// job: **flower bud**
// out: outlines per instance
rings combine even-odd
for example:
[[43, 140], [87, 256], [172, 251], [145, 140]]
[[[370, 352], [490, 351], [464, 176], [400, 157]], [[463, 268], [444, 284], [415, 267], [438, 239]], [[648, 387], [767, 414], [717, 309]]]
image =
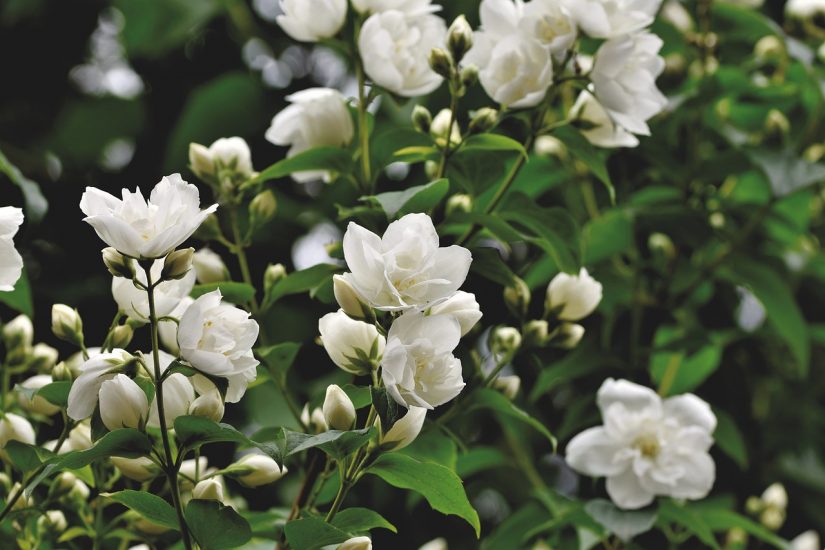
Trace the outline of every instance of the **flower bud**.
[[[17, 511], [25, 509], [33, 506], [33, 499], [22, 494], [17, 500], [12, 507], [10, 511]], [[16, 494], [23, 490], [23, 488], [19, 482], [15, 482], [10, 491], [9, 494]]]
[[[48, 416], [54, 415], [60, 411], [59, 407], [51, 403], [39, 395], [35, 395], [31, 400], [25, 392], [18, 393], [18, 403], [22, 409], [28, 412]], [[36, 391], [49, 384], [53, 381], [50, 375], [46, 374], [42, 374], [31, 377], [20, 384], [23, 389]]]
[[[821, 550], [822, 547], [818, 533], [813, 530], [809, 530], [802, 533], [790, 541], [790, 547], [794, 550]], [[825, 55], [822, 55], [823, 59], [825, 59]]]
[[428, 179], [434, 179], [438, 172], [439, 165], [436, 161], [430, 160], [425, 161], [425, 173]]
[[761, 500], [768, 506], [783, 510], [787, 509], [788, 501], [788, 496], [785, 488], [782, 484], [777, 482], [770, 485], [761, 495]]
[[791, 129], [789, 120], [784, 113], [777, 109], [771, 109], [766, 116], [764, 123], [765, 138], [772, 140], [780, 140], [787, 136]]
[[521, 380], [519, 376], [515, 375], [510, 375], [506, 376], [499, 376], [493, 383], [493, 388], [499, 391], [509, 399], [512, 400], [516, 397], [520, 388]]
[[161, 279], [166, 281], [182, 279], [192, 267], [195, 249], [191, 247], [174, 251], [165, 258], [161, 274]]
[[429, 67], [436, 73], [443, 77], [448, 79], [452, 77], [453, 70], [453, 63], [448, 53], [444, 50], [440, 48], [433, 48], [430, 52], [428, 59]]
[[99, 394], [99, 409], [101, 418], [105, 426], [111, 431], [123, 428], [133, 428], [142, 429], [149, 415], [149, 403], [146, 395], [138, 385], [124, 374], [117, 374], [114, 378], [104, 381], [100, 387]]
[[333, 275], [333, 289], [336, 300], [343, 311], [348, 315], [356, 319], [374, 319], [374, 313], [371, 307], [361, 300], [358, 294], [349, 282], [346, 277], [339, 275]]
[[23, 362], [31, 349], [33, 338], [33, 326], [31, 321], [26, 315], [21, 314], [5, 325], [2, 330], [3, 339], [7, 352], [6, 362], [10, 364], [19, 364]]
[[328, 431], [329, 428], [327, 424], [326, 419], [321, 409], [317, 407], [310, 413], [308, 404], [305, 404], [301, 414], [301, 421], [304, 426], [306, 426], [311, 433], [320, 433]]
[[665, 234], [656, 232], [650, 235], [648, 239], [648, 248], [653, 252], [662, 254], [666, 259], [673, 259], [676, 255], [676, 250], [673, 242], [669, 236]]
[[34, 345], [30, 352], [27, 364], [29, 370], [40, 372], [47, 372], [51, 370], [56, 363], [60, 353], [54, 348], [44, 343], [39, 343]]
[[448, 47], [453, 59], [456, 63], [460, 63], [466, 53], [471, 49], [473, 42], [473, 32], [464, 15], [459, 15], [453, 22], [448, 30]]
[[37, 527], [39, 532], [46, 532], [50, 531], [54, 533], [61, 533], [67, 529], [67, 521], [62, 511], [56, 510], [50, 510], [45, 512], [45, 514], [39, 517], [37, 521]]
[[342, 309], [334, 313], [330, 313], [319, 319], [319, 329], [322, 343], [330, 358], [337, 366], [349, 373], [358, 375], [367, 374], [377, 367], [383, 354], [386, 343], [385, 337], [378, 332], [375, 325], [350, 318]]
[[265, 294], [269, 292], [270, 288], [278, 282], [287, 276], [286, 268], [280, 263], [276, 264], [270, 264], [266, 269], [264, 275], [264, 290]]
[[[438, 537], [438, 538], [431, 540], [420, 547], [418, 550], [448, 550], [448, 545], [446, 540], [442, 537]], [[534, 546], [533, 550], [537, 550]]]
[[326, 422], [329, 427], [336, 430], [346, 431], [352, 429], [356, 420], [356, 412], [353, 403], [347, 394], [337, 385], [331, 384], [327, 388], [322, 410]]
[[64, 362], [60, 362], [52, 368], [51, 373], [52, 379], [55, 381], [72, 381], [73, 378], [72, 373], [68, 366]]
[[545, 345], [548, 341], [549, 329], [549, 325], [547, 321], [543, 320], [532, 320], [525, 323], [523, 328], [524, 344], [530, 347], [540, 347]]
[[479, 76], [479, 72], [478, 68], [474, 65], [467, 65], [462, 68], [460, 74], [461, 83], [464, 88], [468, 88], [476, 84], [478, 80]]
[[134, 330], [129, 324], [117, 325], [112, 331], [110, 337], [110, 344], [112, 348], [117, 348], [124, 349], [129, 346], [133, 338]]
[[413, 127], [418, 131], [425, 134], [429, 133], [432, 122], [432, 116], [429, 110], [424, 105], [416, 105], [413, 109], [411, 118], [412, 120]]
[[7, 460], [8, 458], [3, 450], [9, 441], [18, 441], [30, 445], [35, 445], [35, 433], [33, 427], [27, 419], [17, 414], [8, 412], [0, 419], [0, 458]]
[[760, 523], [770, 530], [775, 531], [779, 530], [785, 522], [786, 516], [786, 512], [783, 510], [768, 506], [760, 515]]
[[349, 539], [345, 541], [337, 547], [337, 550], [372, 550], [373, 546], [370, 538], [366, 536], [357, 536]]
[[[192, 384], [186, 376], [180, 373], [175, 373], [167, 377], [163, 382], [163, 398], [165, 422], [167, 426], [173, 426], [175, 419], [181, 416], [187, 415], [191, 404], [195, 398], [195, 391]], [[160, 423], [157, 399], [157, 393], [153, 400], [150, 408], [149, 425], [153, 427], [160, 427]]]
[[504, 355], [513, 354], [517, 351], [521, 344], [522, 338], [521, 334], [516, 328], [507, 326], [502, 326], [496, 328], [493, 332], [491, 338], [491, 351], [497, 355]]
[[380, 445], [387, 451], [395, 450], [399, 450], [411, 444], [418, 436], [423, 426], [427, 413], [427, 409], [423, 407], [410, 406], [406, 414], [395, 422], [389, 430], [384, 433], [382, 427], [382, 434], [379, 440]]
[[91, 426], [90, 421], [86, 421], [79, 423], [70, 431], [68, 439], [70, 448], [74, 451], [79, 451], [91, 448], [93, 444], [91, 436]]
[[76, 346], [82, 346], [83, 342], [83, 327], [82, 320], [77, 310], [70, 307], [64, 304], [55, 304], [52, 308], [52, 321], [51, 325], [53, 334], [58, 338]]
[[224, 402], [216, 388], [215, 390], [207, 392], [196, 398], [191, 404], [188, 411], [189, 415], [202, 417], [210, 419], [217, 423], [223, 418], [225, 407]]
[[474, 112], [469, 124], [469, 132], [473, 134], [486, 132], [494, 128], [498, 121], [499, 112], [495, 109], [487, 107], [484, 107]]
[[252, 488], [272, 483], [282, 478], [287, 472], [287, 468], [281, 468], [274, 459], [268, 456], [260, 454], [246, 454], [234, 465], [246, 467], [252, 471], [236, 478], [242, 485]]
[[451, 196], [446, 202], [445, 211], [446, 215], [449, 216], [455, 214], [472, 212], [473, 208], [473, 199], [471, 195], [459, 193]]
[[118, 456], [114, 456], [110, 459], [114, 465], [123, 476], [135, 481], [143, 482], [156, 478], [160, 472], [160, 468], [153, 462], [144, 456], [136, 458], [125, 458]]
[[202, 248], [194, 253], [192, 260], [196, 275], [197, 281], [202, 284], [208, 284], [221, 282], [230, 280], [229, 272], [220, 255], [207, 248]]
[[190, 143], [189, 150], [189, 162], [191, 170], [199, 177], [205, 181], [209, 181], [214, 178], [215, 172], [212, 156], [208, 148], [200, 144], [194, 143]]
[[754, 47], [754, 53], [757, 58], [764, 59], [775, 59], [784, 56], [785, 50], [783, 42], [776, 35], [767, 35], [757, 41], [756, 45]]
[[[436, 143], [439, 147], [445, 147], [449, 138], [450, 146], [457, 146], [461, 140], [461, 133], [457, 122], [453, 118], [453, 113], [448, 109], [442, 109], [434, 118], [430, 127], [430, 134], [435, 139]], [[449, 125], [452, 120], [452, 126]]]
[[274, 217], [277, 211], [277, 201], [275, 195], [271, 190], [267, 189], [257, 194], [252, 200], [249, 205], [250, 220], [253, 225], [260, 225], [268, 222]]
[[562, 160], [566, 160], [569, 157], [567, 149], [563, 142], [554, 136], [546, 135], [536, 138], [534, 146], [534, 151], [537, 155], [547, 157], [556, 157]]
[[75, 482], [69, 491], [66, 495], [66, 499], [70, 502], [75, 503], [84, 503], [88, 500], [91, 491], [86, 483], [78, 479]]
[[585, 331], [584, 327], [578, 324], [572, 323], [562, 323], [554, 332], [550, 339], [550, 343], [555, 346], [564, 349], [572, 349], [576, 347], [584, 335]]
[[51, 491], [57, 496], [69, 493], [78, 481], [75, 475], [70, 472], [61, 472], [55, 479], [52, 485]]
[[136, 273], [133, 260], [124, 256], [113, 247], [107, 247], [102, 250], [103, 261], [108, 271], [115, 277], [123, 277], [131, 280], [135, 278]]
[[430, 308], [430, 315], [447, 315], [453, 317], [459, 322], [461, 329], [461, 336], [465, 336], [476, 324], [482, 318], [482, 313], [474, 294], [462, 291], [458, 291], [449, 298]]
[[589, 315], [596, 309], [602, 298], [602, 285], [590, 276], [585, 268], [582, 268], [578, 275], [569, 275], [563, 272], [556, 275], [547, 288], [545, 308], [547, 313], [555, 316], [562, 321], [577, 321]]
[[223, 502], [224, 498], [223, 486], [219, 480], [214, 478], [202, 480], [196, 484], [192, 491], [192, 495], [194, 499], [211, 500]]
[[527, 314], [531, 299], [531, 292], [525, 281], [518, 277], [514, 277], [512, 283], [504, 289], [503, 296], [505, 304], [510, 312], [516, 317], [521, 318]]

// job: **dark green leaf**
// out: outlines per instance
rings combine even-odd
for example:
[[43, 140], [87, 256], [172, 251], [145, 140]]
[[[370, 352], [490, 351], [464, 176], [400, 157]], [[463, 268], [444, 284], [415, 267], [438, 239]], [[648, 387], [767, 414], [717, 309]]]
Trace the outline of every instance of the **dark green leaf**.
[[617, 508], [613, 503], [602, 499], [589, 501], [585, 506], [585, 511], [600, 524], [626, 543], [634, 537], [650, 530], [656, 522], [656, 510], [651, 509], [630, 511]]
[[301, 347], [301, 343], [291, 342], [285, 342], [264, 348], [260, 348], [255, 351], [269, 371], [271, 376], [276, 379], [283, 379], [289, 369], [292, 365]]
[[41, 397], [56, 406], [63, 408], [67, 407], [68, 403], [68, 397], [72, 383], [68, 381], [59, 381], [57, 382], [53, 382], [42, 387], [36, 391], [36, 395]]
[[555, 136], [562, 141], [568, 150], [577, 158], [583, 162], [604, 185], [607, 190], [610, 197], [611, 203], [615, 203], [615, 191], [606, 166], [606, 155], [604, 151], [600, 150], [594, 146], [577, 130], [569, 126], [564, 126], [554, 130]]
[[688, 507], [680, 505], [669, 499], [661, 499], [658, 511], [658, 520], [665, 525], [672, 523], [676, 523], [685, 528], [696, 536], [706, 545], [714, 549], [719, 550], [719, 546], [710, 528], [693, 510]]
[[714, 408], [714, 412], [717, 418], [717, 426], [714, 434], [714, 438], [717, 446], [735, 462], [743, 470], [747, 470], [748, 464], [748, 456], [747, 447], [743, 435], [737, 426], [733, 417], [724, 411]]
[[250, 540], [252, 535], [249, 523], [231, 507], [224, 505], [216, 501], [195, 499], [186, 504], [185, 517], [187, 525], [196, 540], [204, 550], [218, 550], [226, 548], [235, 548], [244, 544]]
[[175, 530], [179, 530], [179, 526], [176, 513], [173, 507], [162, 498], [150, 492], [130, 490], [124, 490], [118, 492], [105, 495], [106, 497], [127, 507], [135, 511], [145, 518], [153, 523]]
[[469, 136], [462, 144], [459, 150], [463, 152], [474, 151], [513, 151], [518, 153], [527, 158], [527, 152], [521, 143], [504, 135], [488, 133]]
[[358, 386], [351, 384], [346, 384], [341, 387], [353, 403], [355, 409], [360, 409], [369, 406], [371, 403], [371, 387]]
[[372, 403], [377, 413], [381, 423], [381, 428], [383, 433], [388, 432], [399, 418], [403, 416], [403, 412], [392, 396], [391, 397], [385, 388], [370, 387], [372, 399]]
[[376, 475], [394, 487], [416, 491], [422, 495], [435, 510], [447, 515], [456, 515], [467, 521], [474, 528], [477, 538], [480, 534], [480, 524], [478, 515], [469, 502], [460, 478], [449, 469], [437, 464], [420, 462], [411, 457], [396, 453], [381, 455], [375, 463], [366, 472]]
[[494, 248], [484, 248], [479, 247], [471, 249], [473, 261], [470, 267], [471, 272], [479, 275], [504, 287], [510, 286], [515, 279], [515, 275], [512, 271], [504, 262], [498, 249]]
[[512, 403], [508, 398], [498, 391], [486, 388], [480, 388], [473, 392], [466, 405], [463, 411], [468, 412], [473, 410], [484, 409], [490, 410], [497, 414], [505, 415], [520, 421], [528, 425], [540, 433], [548, 439], [555, 449], [557, 443], [555, 438], [549, 430], [539, 421]]
[[34, 313], [34, 308], [31, 290], [26, 270], [24, 268], [20, 278], [15, 284], [13, 290], [8, 292], [0, 292], [0, 302], [5, 304], [14, 310], [32, 317]]
[[[288, 454], [295, 454], [311, 448], [319, 448], [332, 457], [341, 460], [368, 444], [374, 433], [373, 427], [363, 429], [348, 431], [329, 430], [320, 434], [312, 436], [295, 432], [289, 434], [290, 445]], [[290, 442], [294, 440], [295, 444]]]
[[398, 214], [403, 214], [417, 212], [426, 212], [438, 204], [446, 195], [449, 189], [449, 181], [443, 178], [424, 185], [410, 187], [402, 191], [387, 192], [376, 195], [372, 198], [377, 200], [386, 214], [388, 219], [392, 219]]
[[[174, 425], [175, 431], [183, 446], [194, 449], [206, 444], [220, 442], [232, 442], [249, 447], [256, 447], [281, 464], [285, 455], [284, 448], [255, 442], [228, 424], [218, 423], [206, 418], [193, 416], [181, 416], [175, 419]], [[282, 440], [277, 444], [282, 445]]]
[[293, 550], [316, 550], [325, 546], [336, 545], [341, 543], [351, 538], [350, 534], [337, 527], [326, 522], [319, 518], [304, 518], [288, 522], [285, 527], [286, 538]]
[[23, 473], [27, 473], [34, 470], [53, 457], [53, 453], [41, 447], [26, 444], [16, 440], [9, 440], [4, 448], [5, 452], [16, 469]]
[[280, 161], [262, 171], [259, 175], [244, 186], [265, 182], [271, 180], [283, 178], [297, 172], [322, 170], [342, 174], [350, 174], [353, 170], [353, 163], [351, 153], [345, 149], [332, 147], [318, 147], [303, 152]]
[[232, 304], [241, 305], [248, 303], [255, 297], [255, 288], [248, 284], [237, 282], [228, 281], [224, 282], [194, 285], [190, 296], [197, 298], [203, 295], [219, 289], [224, 300]]
[[324, 283], [331, 281], [333, 274], [341, 270], [339, 266], [328, 264], [319, 264], [306, 269], [291, 273], [279, 281], [271, 287], [266, 297], [263, 307], [268, 307], [284, 296], [308, 292], [318, 287]]
[[351, 534], [365, 532], [378, 528], [387, 529], [394, 533], [398, 533], [396, 527], [390, 523], [378, 513], [368, 508], [355, 508], [341, 510], [333, 519], [332, 524], [341, 530]]

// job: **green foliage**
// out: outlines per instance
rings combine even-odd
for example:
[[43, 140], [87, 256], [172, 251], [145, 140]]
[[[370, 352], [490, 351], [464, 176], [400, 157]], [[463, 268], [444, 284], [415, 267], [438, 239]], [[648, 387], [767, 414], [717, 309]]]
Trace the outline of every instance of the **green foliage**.
[[167, 503], [164, 499], [154, 494], [146, 492], [131, 490], [124, 490], [115, 493], [107, 494], [106, 497], [125, 506], [130, 509], [135, 511], [148, 520], [158, 525], [177, 530], [179, 527], [175, 511], [171, 505]]
[[187, 505], [185, 511], [185, 518], [188, 526], [200, 546], [206, 550], [216, 550], [239, 547], [249, 541], [252, 535], [249, 523], [230, 506], [226, 506], [217, 501], [193, 499]]

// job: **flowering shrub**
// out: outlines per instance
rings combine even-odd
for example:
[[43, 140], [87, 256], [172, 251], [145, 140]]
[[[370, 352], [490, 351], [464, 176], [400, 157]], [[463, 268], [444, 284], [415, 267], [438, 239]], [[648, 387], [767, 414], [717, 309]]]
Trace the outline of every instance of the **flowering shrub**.
[[[122, 39], [136, 60], [179, 49], [221, 11], [248, 40], [243, 53], [265, 78], [282, 62], [267, 54], [258, 34], [283, 33], [318, 55], [332, 56], [347, 79], [324, 78], [277, 98], [286, 105], [277, 112], [242, 92], [258, 75], [194, 91], [171, 141], [168, 175], [120, 190], [98, 178], [70, 204], [55, 200], [0, 153], [0, 169], [20, 190], [21, 206], [0, 207], [0, 301], [3, 305], [0, 434], [0, 542], [3, 548], [271, 548], [356, 550], [395, 544], [405, 548], [819, 548], [825, 468], [821, 301], [825, 271], [819, 247], [825, 177], [823, 3], [789, 1], [783, 15], [753, 2], [650, 0], [490, 0], [434, 3], [429, 0], [280, 0], [276, 8], [255, 2], [266, 31], [245, 3], [173, 1], [139, 7], [160, 15], [154, 23], [126, 1], [102, 19], [89, 67], [109, 76], [95, 90], [132, 102], [145, 88], [123, 56], [100, 57], [105, 44]], [[93, 268], [72, 260], [55, 268], [88, 279], [66, 291], [41, 284], [38, 232], [54, 224], [92, 250]], [[35, 306], [51, 309], [50, 330], [33, 322]], [[103, 324], [84, 293], [106, 296]], [[155, 26], [171, 20], [185, 22], [165, 36]], [[258, 121], [240, 132], [235, 117]]]

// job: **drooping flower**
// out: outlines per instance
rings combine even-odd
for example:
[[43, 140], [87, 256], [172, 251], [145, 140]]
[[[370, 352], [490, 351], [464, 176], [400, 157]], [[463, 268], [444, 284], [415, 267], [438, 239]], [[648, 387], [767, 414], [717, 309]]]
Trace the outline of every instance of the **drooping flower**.
[[566, 461], [575, 470], [585, 475], [607, 478], [607, 492], [617, 506], [626, 509], [637, 509], [650, 504], [656, 496], [668, 496], [679, 499], [701, 499], [707, 495], [715, 481], [715, 464], [708, 452], [713, 443], [712, 435], [716, 426], [716, 418], [707, 403], [694, 395], [688, 394], [662, 399], [652, 390], [625, 380], [607, 379], [598, 391], [597, 401], [605, 424], [584, 431], [573, 438], [567, 446]]
[[238, 477], [238, 481], [244, 486], [253, 488], [272, 483], [282, 478], [287, 472], [287, 468], [279, 466], [275, 460], [268, 456], [262, 454], [250, 453], [242, 457], [236, 464], [239, 466], [243, 466], [253, 469], [248, 473]]
[[378, 85], [396, 94], [406, 97], [414, 97], [428, 94], [440, 86], [444, 78], [430, 68], [428, 60], [431, 50], [445, 46], [447, 28], [445, 22], [438, 16], [427, 12], [411, 15], [395, 9], [372, 14], [366, 21], [360, 31], [358, 45], [365, 72]]
[[[352, 141], [354, 134], [354, 127], [346, 100], [337, 90], [326, 88], [309, 88], [285, 97], [291, 104], [276, 115], [266, 133], [266, 139], [273, 144], [281, 146], [291, 146], [286, 157], [291, 157], [310, 149], [318, 147], [344, 147]], [[301, 183], [320, 179], [329, 180], [331, 175], [325, 171], [303, 171], [293, 173], [291, 178]]]
[[353, 222], [349, 224], [343, 240], [344, 257], [351, 272], [343, 275], [364, 301], [380, 310], [399, 310], [425, 306], [453, 295], [466, 279], [472, 259], [469, 250], [459, 246], [439, 247], [439, 239], [431, 218], [425, 214], [409, 214], [391, 223], [382, 238]]
[[123, 188], [121, 200], [94, 187], [87, 187], [79, 206], [86, 216], [84, 220], [92, 226], [102, 240], [123, 254], [137, 259], [156, 259], [166, 256], [191, 236], [209, 214], [217, 210], [217, 203], [201, 211], [198, 188], [186, 182], [177, 173], [162, 179], [153, 189], [147, 202], [138, 188], [134, 193]]
[[24, 219], [22, 210], [14, 207], [0, 207], [0, 292], [11, 291], [22, 274], [23, 262], [22, 258], [14, 246], [13, 239]]
[[[116, 276], [112, 281], [112, 294], [120, 310], [128, 316], [131, 320], [143, 323], [149, 322], [149, 303], [147, 291], [135, 286], [132, 280]], [[158, 318], [170, 315], [191, 292], [195, 284], [196, 274], [194, 270], [190, 270], [182, 278], [178, 279], [167, 280], [157, 285], [154, 289], [154, 295], [156, 314]], [[160, 280], [165, 261], [159, 259], [154, 261], [150, 270], [153, 282]], [[147, 285], [146, 271], [140, 266], [135, 265], [135, 272], [138, 282]]]
[[103, 381], [99, 391], [99, 409], [102, 422], [110, 430], [116, 430], [122, 428], [143, 428], [149, 416], [149, 403], [146, 395], [140, 387], [131, 379], [123, 374], [116, 374], [113, 378]]
[[388, 393], [400, 404], [406, 407], [415, 406], [431, 409], [449, 401], [458, 395], [465, 386], [462, 375], [461, 361], [452, 354], [461, 337], [461, 327], [454, 317], [443, 315], [425, 315], [418, 312], [407, 312], [393, 322], [387, 337], [387, 344], [382, 362], [382, 378]]
[[519, 25], [529, 33], [531, 37], [543, 45], [557, 58], [562, 57], [573, 45], [577, 37], [578, 31], [576, 22], [568, 6], [569, 1], [559, 0], [532, 0], [524, 4], [524, 16]]
[[557, 318], [564, 321], [578, 321], [589, 315], [596, 309], [602, 298], [602, 285], [591, 276], [583, 267], [577, 275], [570, 275], [562, 272], [555, 276], [548, 286], [546, 296], [546, 310], [555, 312]]
[[105, 381], [110, 380], [123, 371], [124, 365], [135, 363], [135, 357], [121, 349], [115, 349], [107, 353], [97, 353], [92, 355], [90, 350], [90, 358], [84, 362], [80, 368], [79, 376], [74, 380], [69, 393], [67, 410], [68, 416], [75, 420], [82, 420], [92, 415], [99, 399], [100, 388]]
[[636, 147], [639, 143], [638, 139], [624, 128], [616, 124], [609, 114], [593, 95], [591, 91], [586, 90], [581, 92], [573, 106], [570, 115], [572, 119], [584, 121], [589, 127], [582, 129], [581, 132], [589, 142], [596, 146], [606, 148], [629, 147]]
[[305, 42], [316, 42], [322, 39], [335, 36], [344, 24], [347, 12], [347, 0], [280, 0], [280, 6], [283, 13], [277, 17], [277, 24], [293, 39]]

